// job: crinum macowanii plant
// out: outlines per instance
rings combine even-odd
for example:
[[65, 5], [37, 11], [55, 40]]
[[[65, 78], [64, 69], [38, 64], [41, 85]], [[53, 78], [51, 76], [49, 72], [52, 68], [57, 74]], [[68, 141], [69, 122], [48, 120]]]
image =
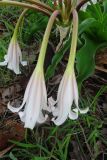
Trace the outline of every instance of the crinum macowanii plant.
[[[8, 108], [13, 112], [18, 112], [19, 115], [21, 119], [24, 123], [24, 127], [27, 128], [33, 129], [36, 124], [45, 122], [48, 117], [48, 115], [43, 113], [43, 109], [53, 113], [54, 118], [52, 118], [52, 120], [56, 125], [60, 125], [63, 124], [68, 117], [73, 120], [78, 118], [78, 114], [79, 112], [85, 114], [88, 110], [88, 108], [84, 109], [86, 110], [81, 110], [78, 105], [78, 100], [79, 98], [78, 93], [78, 89], [75, 74], [74, 67], [76, 51], [77, 44], [78, 28], [78, 14], [77, 12], [80, 8], [86, 1], [82, 1], [79, 3], [75, 0], [56, 0], [52, 1], [53, 3], [53, 8], [44, 3], [39, 0], [27, 0], [26, 4], [23, 0], [22, 2], [16, 1], [7, 0], [3, 0], [1, 1], [0, 2], [0, 6], [8, 5], [17, 6], [23, 7], [25, 9], [20, 16], [15, 28], [13, 36], [10, 43], [7, 55], [5, 57], [5, 61], [0, 63], [0, 65], [8, 65], [8, 68], [12, 70], [17, 74], [20, 74], [19, 63], [20, 61], [23, 65], [21, 56], [22, 56], [21, 50], [17, 41], [18, 29], [21, 22], [28, 9], [33, 9], [43, 13], [47, 16], [50, 17], [45, 31], [40, 51], [38, 60], [35, 68], [26, 88], [22, 104], [20, 107], [15, 107], [11, 106], [10, 101], [8, 104]], [[63, 77], [59, 86], [57, 98], [57, 100], [55, 103], [47, 102], [47, 93], [45, 84], [44, 73], [44, 61], [47, 47], [51, 30], [54, 24], [58, 24], [56, 26], [67, 27], [71, 28], [72, 37], [71, 46], [68, 63]], [[75, 103], [76, 108], [72, 109], [73, 100]], [[24, 110], [22, 111], [23, 106]]]

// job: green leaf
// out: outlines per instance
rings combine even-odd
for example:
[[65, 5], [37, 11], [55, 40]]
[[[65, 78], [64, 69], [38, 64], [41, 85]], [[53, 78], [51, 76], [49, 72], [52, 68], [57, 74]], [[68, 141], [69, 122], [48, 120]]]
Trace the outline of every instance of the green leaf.
[[103, 1], [104, 13], [107, 13], [107, 0], [105, 0]]
[[86, 19], [80, 23], [79, 28], [79, 34], [78, 32], [79, 35], [89, 28], [90, 26], [91, 28], [94, 23], [95, 22], [97, 21], [93, 18], [89, 18], [87, 19]]
[[28, 143], [30, 144], [22, 143], [17, 141], [11, 140], [8, 141], [10, 142], [17, 145], [17, 146], [25, 148], [36, 148], [38, 146]]
[[56, 155], [54, 155], [45, 147], [39, 144], [37, 144], [37, 148], [39, 148], [51, 157], [55, 159], [55, 160], [59, 160], [56, 158]]
[[81, 11], [79, 14], [79, 18], [81, 23], [80, 22], [79, 29], [80, 34], [84, 32], [91, 36], [91, 39], [94, 39], [100, 41], [100, 43], [105, 42], [103, 41], [107, 41], [107, 11], [106, 14], [103, 10], [103, 8], [100, 4], [97, 4], [93, 5], [89, 5], [87, 8], [86, 12]]
[[97, 3], [97, 4], [88, 5], [87, 10], [88, 14], [91, 14], [89, 15], [97, 20], [102, 21], [103, 15], [100, 4]]
[[85, 11], [80, 10], [78, 14], [79, 16], [79, 20], [80, 24], [83, 20], [90, 18], [95, 18], [91, 16], [88, 12], [83, 12]]
[[18, 160], [13, 154], [11, 151], [9, 154], [9, 158], [12, 160]]
[[78, 73], [77, 79], [79, 87], [79, 89], [80, 89], [82, 82], [94, 73], [95, 65], [95, 57], [96, 51], [104, 45], [104, 42], [103, 44], [95, 42], [96, 41], [91, 40], [88, 36], [84, 35], [82, 37], [84, 41], [84, 44], [82, 48], [77, 52], [77, 57], [76, 55], [77, 62], [76, 66]]

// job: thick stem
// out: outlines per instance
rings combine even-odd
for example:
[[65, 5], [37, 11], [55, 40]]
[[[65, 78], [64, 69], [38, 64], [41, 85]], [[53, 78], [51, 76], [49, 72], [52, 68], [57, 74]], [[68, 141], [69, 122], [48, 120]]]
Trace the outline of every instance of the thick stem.
[[72, 35], [72, 39], [70, 53], [69, 57], [66, 71], [70, 72], [68, 71], [72, 72], [71, 71], [74, 67], [76, 52], [77, 42], [78, 36], [77, 38], [78, 34], [78, 14], [76, 10], [74, 8], [73, 13], [73, 24]]
[[55, 11], [54, 10], [54, 9], [44, 3], [37, 0], [27, 0], [27, 1], [40, 7], [41, 8], [43, 8], [51, 12]]
[[50, 12], [43, 8], [38, 7], [40, 6], [34, 5], [33, 5], [25, 3], [14, 1], [8, 0], [4, 0], [6, 1], [0, 1], [0, 5], [6, 5], [19, 6], [24, 8], [33, 9], [41, 12], [50, 17], [51, 13], [50, 15]]
[[13, 37], [17, 37], [18, 30], [21, 22], [22, 22], [24, 16], [28, 9], [25, 9], [21, 14], [16, 24], [14, 32]]
[[57, 16], [60, 12], [56, 10], [57, 11], [54, 11], [50, 18], [46, 29], [44, 35], [41, 47], [39, 56], [38, 60], [37, 67], [41, 69], [41, 66], [43, 68], [45, 56], [48, 43], [51, 30], [54, 22]]

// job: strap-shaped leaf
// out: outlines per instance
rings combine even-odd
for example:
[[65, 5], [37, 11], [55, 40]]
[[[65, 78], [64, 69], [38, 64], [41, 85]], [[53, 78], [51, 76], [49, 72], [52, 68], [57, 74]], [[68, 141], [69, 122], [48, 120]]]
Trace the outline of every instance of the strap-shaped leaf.
[[77, 61], [76, 67], [78, 72], [78, 76], [77, 79], [79, 87], [80, 88], [83, 81], [85, 80], [94, 73], [95, 67], [95, 57], [96, 51], [100, 48], [105, 46], [107, 44], [105, 43], [101, 43], [94, 41], [84, 34], [82, 37], [83, 41], [84, 39], [84, 44], [83, 46], [77, 53], [76, 59]]

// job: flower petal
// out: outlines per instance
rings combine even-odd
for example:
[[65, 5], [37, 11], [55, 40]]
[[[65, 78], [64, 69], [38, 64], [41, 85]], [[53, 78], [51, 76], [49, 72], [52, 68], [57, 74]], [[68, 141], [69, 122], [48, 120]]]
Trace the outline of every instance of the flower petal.
[[48, 117], [47, 113], [45, 116], [44, 116], [42, 112], [40, 112], [37, 122], [40, 123], [44, 123]]
[[0, 66], [6, 66], [7, 65], [7, 61], [3, 61], [5, 62], [0, 62]]
[[64, 87], [65, 78], [65, 74], [64, 74], [61, 81], [59, 85], [57, 97], [57, 101], [60, 97], [61, 92], [62, 90], [63, 85]]
[[4, 56], [4, 61], [2, 62], [0, 62], [0, 66], [6, 66], [8, 62], [7, 57], [7, 55]]
[[[42, 90], [41, 92], [42, 96], [41, 105], [41, 109], [45, 110], [50, 112], [50, 109], [47, 104], [47, 94], [45, 82], [44, 77], [44, 75], [42, 75], [42, 82], [41, 86]], [[42, 72], [42, 74], [43, 74], [43, 73]]]
[[33, 129], [35, 125], [38, 121], [39, 116], [41, 109], [42, 92], [42, 87], [41, 89], [42, 85], [41, 84], [43, 79], [42, 79], [41, 75], [36, 75], [35, 81], [31, 83], [33, 83], [33, 84], [30, 89], [29, 92], [29, 97], [26, 102], [26, 107], [25, 105], [26, 109], [26, 111], [25, 115], [26, 113], [25, 120], [25, 128], [29, 128]]
[[23, 111], [21, 111], [18, 113], [21, 120], [21, 121], [25, 123], [25, 111], [21, 112]]
[[20, 74], [21, 73], [19, 67], [19, 55], [17, 49], [17, 44], [18, 42], [17, 41], [13, 42], [12, 40], [12, 44], [9, 46], [8, 55], [8, 67], [9, 69], [14, 71], [16, 74]]
[[27, 103], [26, 102], [30, 95], [30, 92], [29, 92], [31, 88], [34, 81], [35, 81], [35, 85], [36, 83], [35, 78], [36, 70], [34, 70], [27, 85], [24, 96], [23, 101], [23, 103]]
[[27, 66], [27, 61], [21, 61], [22, 66]]
[[23, 66], [27, 66], [27, 61], [22, 61], [22, 54], [18, 41], [17, 44], [17, 53], [19, 56], [19, 60], [22, 65]]
[[[58, 102], [56, 101], [52, 98], [52, 96], [48, 98], [48, 107], [50, 112], [53, 112], [55, 109], [55, 104]], [[55, 116], [55, 115], [54, 114], [54, 116]]]
[[[74, 109], [74, 110], [69, 112], [69, 118], [73, 120], [77, 119], [78, 117], [78, 109]], [[74, 112], [73, 113], [73, 111], [74, 111]]]
[[59, 108], [55, 107], [51, 107], [51, 108], [53, 115], [53, 116], [57, 117], [59, 112]]
[[78, 106], [79, 110], [79, 111], [81, 114], [85, 114], [89, 111], [89, 107], [84, 108], [86, 109], [80, 109]]
[[75, 104], [78, 108], [78, 101], [79, 97], [78, 92], [78, 88], [75, 75], [74, 71], [73, 72], [72, 77], [72, 81], [73, 91], [73, 95]]
[[15, 112], [19, 112], [23, 107], [27, 100], [29, 96], [29, 91], [31, 87], [32, 81], [34, 81], [34, 79], [35, 69], [30, 79], [26, 88], [23, 100], [22, 105], [20, 107], [16, 108], [10, 105], [10, 101], [7, 106], [8, 106], [8, 109], [12, 111], [14, 113]]
[[70, 109], [73, 101], [72, 86], [71, 76], [67, 77], [65, 73], [64, 81], [63, 84], [62, 89], [60, 89], [59, 97], [58, 98], [60, 99], [57, 99], [58, 103], [56, 108], [53, 112], [53, 115], [57, 113], [58, 113], [57, 117], [56, 119], [52, 119], [53, 122], [57, 125], [61, 125], [67, 118], [69, 114]]
[[88, 107], [84, 109], [80, 109], [78, 105], [78, 98], [79, 100], [78, 92], [78, 88], [76, 80], [75, 73], [73, 73], [73, 87], [74, 101], [76, 106], [80, 113], [83, 114], [87, 113], [89, 109]]
[[14, 113], [17, 112], [19, 112], [23, 107], [25, 103], [24, 101], [21, 106], [16, 108], [11, 105], [10, 106], [10, 101], [7, 105], [7, 108]]
[[59, 116], [59, 113], [61, 113], [63, 109], [61, 108], [64, 106], [59, 105], [59, 104], [61, 100], [61, 97], [63, 100], [62, 96], [63, 97], [64, 92], [62, 91], [65, 83], [65, 75], [64, 75], [61, 81], [58, 89], [57, 100], [57, 106], [56, 107], [52, 107], [52, 110], [53, 116]]

